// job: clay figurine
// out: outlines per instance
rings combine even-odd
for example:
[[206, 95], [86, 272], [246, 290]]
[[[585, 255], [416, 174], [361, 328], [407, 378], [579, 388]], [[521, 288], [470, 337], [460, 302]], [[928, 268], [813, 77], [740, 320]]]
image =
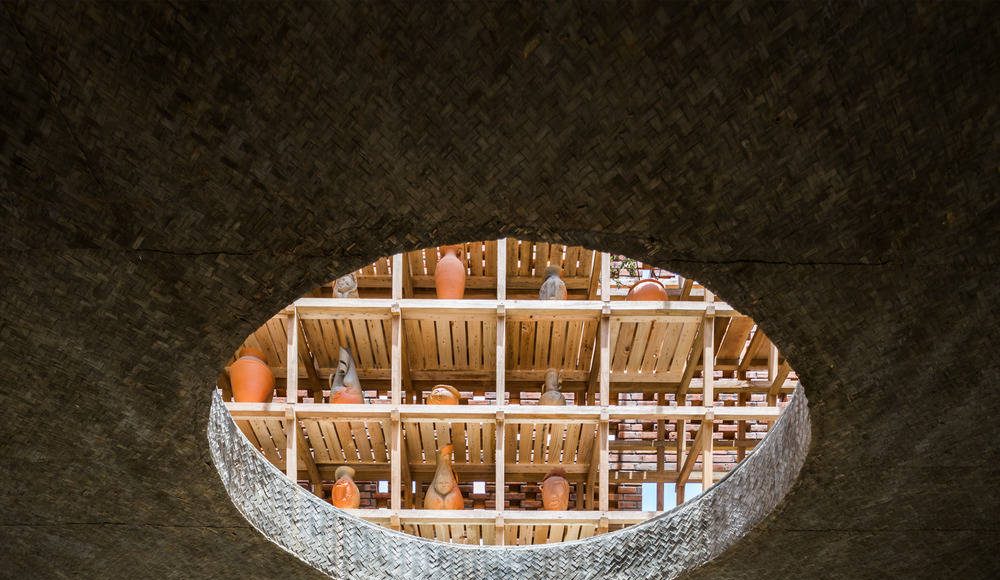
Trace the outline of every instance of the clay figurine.
[[463, 260], [459, 259], [456, 254], [463, 246], [442, 246], [443, 257], [436, 263], [434, 276], [437, 299], [460, 299], [464, 297], [466, 278], [466, 266]]
[[442, 447], [438, 453], [437, 468], [430, 486], [425, 495], [424, 504], [424, 509], [441, 510], [460, 510], [464, 508], [464, 500], [458, 485], [458, 480], [452, 465], [452, 458], [453, 446], [449, 444]]
[[333, 486], [331, 496], [331, 503], [336, 507], [344, 509], [356, 509], [360, 507], [360, 494], [357, 486], [353, 479], [355, 472], [353, 468], [346, 466], [341, 466], [336, 470], [335, 475], [336, 480]]
[[274, 376], [267, 363], [266, 355], [258, 349], [247, 347], [241, 350], [239, 358], [232, 364], [229, 370], [231, 384], [235, 402], [241, 402], [267, 403], [272, 401], [275, 382]]
[[361, 404], [365, 402], [355, 363], [350, 350], [340, 347], [340, 358], [337, 371], [331, 378], [330, 391], [330, 402], [336, 404]]
[[460, 404], [461, 395], [459, 391], [454, 387], [450, 385], [439, 384], [434, 386], [427, 400], [427, 405], [456, 405]]
[[545, 279], [540, 288], [539, 295], [539, 300], [566, 300], [568, 295], [565, 282], [560, 277], [562, 270], [559, 266], [549, 266], [546, 271]]
[[333, 294], [335, 298], [359, 298], [357, 279], [353, 273], [348, 274], [336, 279], [333, 289]]
[[556, 511], [564, 511], [568, 509], [570, 491], [570, 487], [565, 475], [565, 471], [561, 468], [553, 468], [546, 476], [540, 485], [543, 505], [543, 510]]
[[667, 301], [668, 297], [666, 289], [660, 281], [652, 278], [641, 280], [634, 284], [630, 289], [626, 297], [626, 301]]
[[542, 395], [540, 397], [538, 404], [545, 406], [565, 406], [567, 403], [565, 397], [560, 391], [560, 385], [558, 377], [558, 371], [551, 367], [546, 373], [544, 388]]

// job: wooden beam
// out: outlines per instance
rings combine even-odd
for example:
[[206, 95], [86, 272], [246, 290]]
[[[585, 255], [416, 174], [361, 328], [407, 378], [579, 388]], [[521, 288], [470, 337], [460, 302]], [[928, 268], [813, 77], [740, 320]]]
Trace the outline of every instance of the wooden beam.
[[608, 512], [609, 506], [609, 423], [607, 414], [603, 414], [599, 424], [598, 434], [600, 447], [599, 466], [599, 511], [604, 512]]
[[610, 285], [610, 254], [606, 252], [601, 252], [601, 287], [600, 296], [601, 300], [606, 302], [611, 300]]
[[298, 439], [297, 443], [299, 458], [305, 465], [312, 492], [318, 497], [323, 498], [323, 489], [320, 474], [317, 465], [303, 434], [301, 429], [295, 428], [296, 436]]
[[286, 450], [285, 449], [286, 475], [295, 482], [298, 472], [298, 427], [294, 409], [297, 400], [298, 370], [299, 359], [298, 352], [298, 318], [294, 310], [292, 316], [286, 318], [286, 354], [287, 370], [285, 428]]
[[506, 286], [507, 264], [507, 239], [503, 238], [497, 241], [497, 274], [498, 280], [497, 289], [496, 324], [495, 383], [496, 397], [496, 404], [501, 405], [506, 404], [506, 320]]
[[[711, 423], [707, 422], [702, 422], [701, 426], [691, 446], [691, 450], [684, 459], [683, 464], [678, 473], [677, 480], [678, 490], [682, 490], [690, 475], [696, 462], [698, 456], [705, 448], [704, 440], [707, 435], [706, 434], [710, 428]], [[709, 429], [705, 428], [709, 425]]]
[[779, 393], [785, 380], [790, 372], [790, 366], [787, 360], [785, 360], [779, 365], [776, 376], [773, 377], [773, 381], [767, 395], [767, 401], [769, 406], [773, 406], [777, 404], [777, 396]]
[[504, 515], [505, 507], [505, 488], [506, 428], [503, 411], [497, 411], [495, 422], [495, 499], [496, 509], [498, 513], [497, 518], [498, 522], [497, 527], [503, 528], [501, 521]]
[[744, 354], [739, 363], [737, 370], [738, 374], [738, 378], [745, 378], [748, 370], [757, 352], [767, 339], [766, 335], [758, 327], [750, 341]]
[[703, 440], [702, 474], [703, 472], [702, 489], [703, 493], [709, 489], [714, 483], [714, 421], [709, 415], [702, 423], [701, 429], [705, 430], [706, 434]]
[[[656, 510], [661, 511], [664, 509], [665, 499], [664, 493], [666, 488], [662, 482], [658, 482], [656, 488]], [[663, 445], [658, 445], [656, 450], [657, 460], [657, 473], [663, 473], [665, 466], [665, 449]], [[665, 421], [660, 418], [657, 422], [657, 442], [661, 443], [665, 442], [666, 435], [665, 426]], [[665, 403], [665, 395], [661, 393], [656, 395], [657, 405], [662, 407]]]
[[296, 326], [298, 334], [298, 339], [300, 359], [305, 368], [310, 388], [314, 402], [319, 403], [323, 402], [323, 382], [319, 375], [318, 366], [311, 348], [307, 340], [301, 320], [298, 320]]
[[682, 377], [677, 389], [676, 398], [676, 405], [682, 405], [686, 404], [686, 398], [692, 379], [702, 355], [702, 345], [703, 341], [704, 323], [698, 329], [686, 362]]
[[714, 394], [713, 385], [714, 381], [715, 345], [715, 325], [714, 294], [706, 289], [705, 301], [708, 305], [705, 314], [702, 333], [703, 345], [702, 365], [703, 373], [703, 405], [708, 406], [714, 405]]

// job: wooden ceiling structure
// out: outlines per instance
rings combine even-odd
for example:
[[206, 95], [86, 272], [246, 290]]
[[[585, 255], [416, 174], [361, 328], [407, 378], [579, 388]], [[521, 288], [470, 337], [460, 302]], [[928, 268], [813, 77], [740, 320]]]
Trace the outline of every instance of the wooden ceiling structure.
[[[792, 394], [796, 378], [776, 347], [756, 325], [695, 282], [664, 271], [584, 248], [507, 238], [466, 243], [460, 256], [469, 268], [464, 300], [435, 300], [433, 273], [442, 249], [429, 248], [382, 259], [356, 272], [360, 299], [332, 298], [332, 283], [320, 287], [277, 314], [246, 339], [244, 345], [263, 350], [277, 379], [277, 397], [272, 404], [232, 403], [227, 369], [219, 376], [219, 387], [240, 430], [274, 465], [325, 498], [338, 465], [354, 467], [357, 481], [390, 481], [387, 506], [356, 510], [357, 516], [430, 539], [477, 544], [528, 544], [575, 540], [642, 521], [660, 512], [621, 509], [609, 491], [617, 483], [656, 483], [658, 510], [662, 510], [667, 486], [674, 486], [677, 504], [683, 502], [686, 482], [709, 487], [754, 449]], [[445, 444], [455, 445], [455, 469], [461, 482], [488, 481], [493, 489], [506, 489], [505, 482], [539, 482], [555, 465], [564, 468], [573, 487], [573, 509], [564, 513], [512, 508], [495, 497], [486, 507], [447, 512], [418, 509], [435, 469], [436, 451]], [[342, 345], [353, 351], [368, 405], [330, 405], [327, 385]], [[625, 302], [626, 286], [641, 271], [665, 281], [670, 299], [665, 302]], [[547, 369], [558, 368], [568, 407], [542, 407], [535, 404]], [[569, 295], [566, 301], [537, 300], [545, 269], [552, 264], [562, 268]], [[463, 391], [462, 406], [423, 406], [428, 389], [443, 382]]]

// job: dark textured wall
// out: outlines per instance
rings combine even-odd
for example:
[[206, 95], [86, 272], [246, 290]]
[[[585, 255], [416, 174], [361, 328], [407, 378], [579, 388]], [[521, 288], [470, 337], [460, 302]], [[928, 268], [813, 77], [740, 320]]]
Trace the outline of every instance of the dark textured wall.
[[509, 234], [571, 242], [638, 256], [705, 282], [765, 326], [802, 375], [812, 407], [813, 447], [798, 484], [772, 519], [695, 577], [946, 578], [993, 577], [1000, 568], [997, 352], [998, 248], [997, 118], [999, 12], [995, 4], [778, 4], [497, 6], [488, 12], [475, 4], [270, 5], [54, 4], [37, 2], [0, 5], [2, 91], [0, 241], [0, 473], [0, 577], [308, 577], [314, 573], [262, 539], [230, 505], [208, 456], [205, 433], [211, 383], [227, 352], [269, 315], [314, 284], [382, 255], [427, 244]]

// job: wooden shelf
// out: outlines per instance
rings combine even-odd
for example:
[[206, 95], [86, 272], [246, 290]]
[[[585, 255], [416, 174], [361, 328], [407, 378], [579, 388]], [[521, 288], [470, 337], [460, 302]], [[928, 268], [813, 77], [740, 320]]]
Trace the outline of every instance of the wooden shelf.
[[[609, 485], [656, 482], [662, 498], [664, 483], [678, 483], [678, 502], [683, 501], [683, 483], [700, 481], [707, 488], [723, 473], [715, 457], [743, 457], [781, 412], [780, 399], [795, 387], [788, 364], [753, 322], [697, 285], [678, 277], [670, 301], [630, 303], [611, 293], [609, 256], [580, 248], [507, 239], [466, 244], [467, 300], [430, 299], [438, 248], [431, 248], [380, 260], [356, 273], [363, 298], [345, 299], [323, 297], [323, 290], [294, 302], [250, 336], [245, 344], [265, 352], [285, 401], [266, 404], [226, 403], [237, 425], [266, 458], [291, 477], [309, 481], [318, 496], [341, 464], [355, 468], [357, 481], [390, 481], [390, 508], [353, 511], [357, 516], [427, 538], [466, 543], [530, 544], [578, 539], [642, 521], [658, 513], [610, 509]], [[504, 509], [503, 497], [495, 498], [499, 509], [438, 512], [414, 509], [436, 470], [438, 449], [454, 445], [454, 466], [461, 482], [488, 482], [503, 492], [506, 482], [536, 484], [554, 467], [562, 467], [575, 492], [577, 510], [558, 512]], [[335, 405], [323, 402], [341, 347], [351, 348], [367, 395], [378, 399], [363, 405]], [[438, 383], [452, 384], [480, 399], [461, 406], [420, 405], [423, 392]], [[556, 368], [571, 404], [561, 408], [526, 404], [538, 395], [548, 368]], [[533, 300], [547, 264], [562, 266], [570, 300]], [[609, 441], [622, 429], [637, 439]], [[220, 387], [227, 393], [228, 373], [220, 375]]]

